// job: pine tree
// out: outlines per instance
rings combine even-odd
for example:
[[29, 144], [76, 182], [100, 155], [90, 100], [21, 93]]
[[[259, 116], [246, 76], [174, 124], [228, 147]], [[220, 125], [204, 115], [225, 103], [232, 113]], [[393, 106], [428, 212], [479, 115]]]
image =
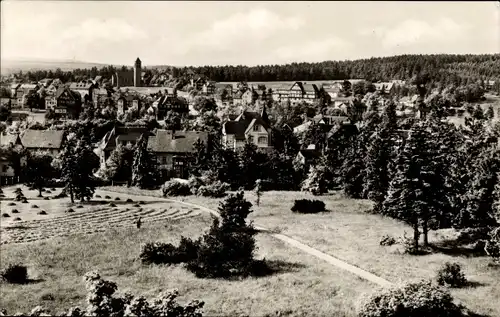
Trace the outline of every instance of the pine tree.
[[156, 160], [147, 148], [148, 137], [144, 134], [142, 134], [137, 144], [132, 165], [132, 185], [137, 186], [140, 188], [152, 188], [156, 183], [157, 164]]
[[351, 144], [346, 153], [346, 158], [343, 163], [341, 170], [341, 181], [344, 192], [348, 197], [358, 199], [363, 198], [363, 187], [365, 179], [364, 178], [365, 164], [364, 157], [366, 153], [366, 148], [365, 144], [361, 142], [361, 137], [358, 136]]

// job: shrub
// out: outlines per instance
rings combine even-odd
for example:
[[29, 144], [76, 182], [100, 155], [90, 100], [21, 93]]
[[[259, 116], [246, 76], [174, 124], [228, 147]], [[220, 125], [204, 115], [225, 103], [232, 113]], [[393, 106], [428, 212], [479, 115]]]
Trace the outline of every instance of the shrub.
[[33, 204], [32, 206], [31, 204], [31, 208], [35, 208], [33, 209], [39, 208], [37, 205]]
[[3, 191], [0, 187], [0, 194], [3, 194]]
[[14, 221], [19, 221], [23, 220], [19, 217], [17, 217], [12, 220]]
[[66, 193], [64, 191], [60, 191], [62, 192], [54, 196], [54, 198], [59, 199], [68, 197]]
[[[192, 301], [183, 306], [176, 302], [179, 295], [177, 290], [166, 291], [149, 302], [144, 296], [136, 297], [126, 292], [123, 296], [113, 296], [117, 290], [117, 286], [114, 282], [103, 280], [97, 272], [88, 272], [84, 277], [85, 286], [87, 290], [87, 306], [85, 310], [82, 310], [78, 307], [71, 308], [59, 314], [61, 316], [81, 317], [88, 316], [157, 316], [180, 317], [202, 317], [202, 309], [205, 304], [201, 301]], [[37, 306], [28, 314], [20, 314], [24, 316], [50, 316], [42, 306]], [[41, 300], [52, 300], [50, 296], [46, 296]], [[6, 316], [8, 312], [3, 311], [3, 312]]]
[[188, 184], [187, 183], [183, 183], [175, 180], [171, 180], [166, 182], [165, 183], [162, 187], [162, 192], [164, 197], [171, 196], [186, 196], [191, 194], [190, 188]]
[[71, 213], [76, 212], [71, 208], [68, 209], [64, 212], [68, 213]]
[[14, 209], [10, 212], [13, 213], [18, 213], [20, 212], [16, 209]]
[[12, 202], [8, 204], [6, 205], [8, 206], [15, 206], [16, 204]]
[[2, 216], [2, 217], [6, 218], [11, 216], [7, 213], [3, 213]]
[[189, 239], [182, 237], [180, 242], [179, 247], [175, 247], [172, 243], [164, 243], [154, 242], [145, 244], [140, 255], [140, 258], [143, 263], [150, 264], [177, 264], [186, 262], [196, 257], [196, 245]]
[[139, 204], [134, 204], [133, 207], [141, 207], [141, 205]]
[[143, 201], [139, 201], [139, 204], [144, 205], [146, 203]]
[[78, 209], [85, 208], [81, 205], [79, 205], [75, 207]]
[[230, 187], [229, 183], [225, 183], [218, 181], [215, 182], [209, 185], [203, 185], [199, 187], [197, 191], [197, 195], [206, 197], [219, 198], [223, 197], [226, 195], [226, 191], [228, 191]]
[[188, 184], [190, 191], [193, 195], [196, 195], [198, 193], [198, 189], [202, 186], [207, 185], [201, 177], [191, 176], [188, 181]]
[[461, 230], [456, 240], [457, 242], [458, 243], [463, 244], [467, 244], [474, 243], [479, 240], [487, 240], [488, 238], [488, 234], [491, 230], [491, 228], [485, 227], [480, 227], [476, 228], [468, 228]]
[[95, 197], [97, 198], [101, 198], [101, 196], [96, 194]]
[[500, 263], [500, 227], [498, 227], [490, 232], [489, 235], [489, 240], [486, 241], [484, 249], [487, 254], [491, 257], [492, 257], [493, 261], [497, 263]]
[[115, 201], [120, 201], [121, 200], [120, 197], [115, 197]]
[[399, 242], [402, 245], [403, 249], [403, 253], [406, 254], [414, 255], [417, 254], [417, 250], [415, 248], [414, 239], [406, 235], [406, 233], [405, 231], [402, 237], [400, 237]]
[[28, 278], [27, 267], [19, 264], [11, 264], [1, 272], [2, 279], [7, 282], [9, 283], [18, 284], [23, 284], [27, 282]]
[[106, 194], [105, 199], [111, 199], [111, 197], [107, 195]]
[[53, 193], [49, 190], [45, 190], [46, 193], [50, 194]]
[[24, 204], [28, 203], [28, 201], [25, 197], [21, 202], [22, 203], [26, 203]]
[[14, 199], [16, 201], [22, 201], [26, 199], [24, 196], [25, 195], [19, 194], [18, 193]]
[[110, 202], [108, 206], [111, 207], [116, 207], [116, 204], [115, 204], [111, 202]]
[[291, 209], [292, 212], [303, 213], [316, 213], [320, 212], [325, 211], [325, 206], [324, 202], [317, 200], [299, 199], [301, 200], [295, 200], [293, 207]]
[[462, 272], [460, 264], [447, 262], [438, 270], [436, 279], [439, 285], [445, 286], [456, 287], [462, 287], [467, 284], [467, 280], [463, 272]]
[[396, 239], [393, 237], [389, 235], [384, 235], [381, 239], [380, 241], [380, 245], [383, 246], [391, 246], [395, 244], [396, 244]]
[[47, 215], [46, 211], [42, 210], [37, 213], [39, 215]]
[[437, 285], [433, 285], [431, 282], [422, 281], [418, 282], [410, 282], [403, 285], [395, 286], [388, 289], [382, 289], [375, 293], [368, 296], [364, 296], [359, 303], [357, 317], [418, 317], [425, 316], [456, 317], [463, 316], [462, 312], [462, 308], [455, 304], [451, 295], [447, 290]]
[[132, 203], [133, 201], [133, 200], [129, 198], [125, 201], [128, 203]]

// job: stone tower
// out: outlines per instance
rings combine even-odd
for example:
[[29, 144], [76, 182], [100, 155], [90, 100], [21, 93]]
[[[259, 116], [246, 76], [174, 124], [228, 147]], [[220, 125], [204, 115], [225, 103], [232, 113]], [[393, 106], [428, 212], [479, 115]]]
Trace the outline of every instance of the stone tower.
[[141, 87], [141, 75], [142, 71], [141, 66], [141, 60], [138, 58], [137, 58], [134, 64], [134, 87]]

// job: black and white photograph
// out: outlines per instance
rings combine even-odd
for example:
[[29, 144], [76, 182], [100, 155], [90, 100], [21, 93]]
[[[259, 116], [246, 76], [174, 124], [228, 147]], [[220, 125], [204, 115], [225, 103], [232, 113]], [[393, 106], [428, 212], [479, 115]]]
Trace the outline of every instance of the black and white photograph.
[[154, 317], [500, 317], [500, 1], [137, 1], [1, 0], [0, 13], [0, 316]]

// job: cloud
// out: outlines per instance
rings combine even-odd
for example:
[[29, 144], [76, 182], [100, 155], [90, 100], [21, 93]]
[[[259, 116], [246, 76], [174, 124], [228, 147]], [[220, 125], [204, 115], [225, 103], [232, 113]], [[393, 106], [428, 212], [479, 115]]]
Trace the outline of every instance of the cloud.
[[343, 56], [346, 54], [346, 50], [352, 47], [351, 43], [337, 37], [329, 37], [329, 38], [318, 40], [314, 40], [291, 45], [280, 47], [275, 50], [273, 55], [280, 60], [285, 60], [289, 62], [296, 61], [321, 61], [342, 58], [339, 56]]
[[208, 29], [199, 33], [193, 35], [182, 43], [183, 51], [198, 48], [209, 48], [221, 51], [231, 50], [235, 48], [241, 49], [241, 45], [246, 46], [250, 44], [254, 45], [259, 42], [263, 41], [272, 37], [280, 32], [295, 31], [301, 28], [306, 23], [303, 19], [294, 16], [288, 17], [281, 16], [271, 11], [262, 8], [258, 8], [245, 13], [237, 13], [223, 20], [214, 22]]
[[466, 24], [459, 24], [453, 20], [445, 17], [439, 20], [434, 23], [430, 23], [425, 21], [412, 19], [406, 20], [393, 27], [380, 26], [375, 28], [368, 28], [360, 30], [359, 34], [366, 36], [370, 35], [374, 35], [382, 40], [383, 47], [392, 48], [400, 46], [409, 46], [418, 43], [433, 41], [447, 41], [454, 40], [460, 37], [464, 32], [468, 30], [470, 26]]
[[68, 28], [62, 34], [61, 38], [63, 41], [74, 40], [86, 42], [101, 41], [113, 41], [118, 42], [126, 40], [134, 40], [147, 38], [147, 34], [141, 30], [135, 27], [123, 20], [115, 18], [98, 20], [100, 19], [91, 18], [86, 20], [79, 24]]

